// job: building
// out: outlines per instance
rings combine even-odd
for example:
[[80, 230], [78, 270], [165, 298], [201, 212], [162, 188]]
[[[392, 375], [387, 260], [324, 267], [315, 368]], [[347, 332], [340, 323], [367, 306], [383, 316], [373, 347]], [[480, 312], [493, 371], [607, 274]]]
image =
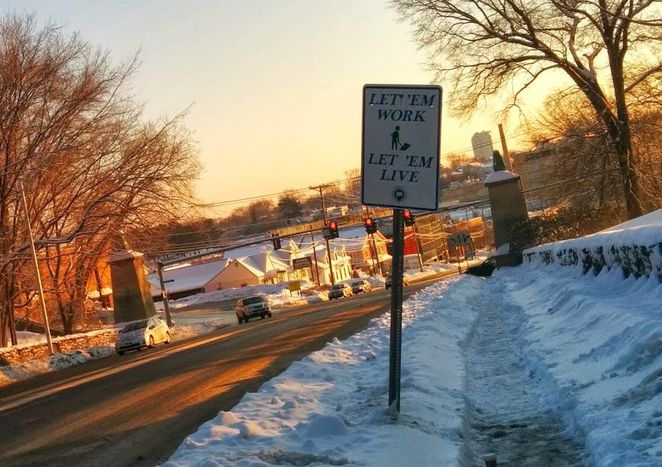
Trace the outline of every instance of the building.
[[491, 135], [489, 131], [483, 131], [475, 133], [474, 134], [471, 139], [474, 156], [475, 160], [482, 163], [487, 163], [492, 161], [492, 156], [494, 150]]
[[[169, 267], [165, 267], [162, 272], [169, 298], [172, 299], [177, 299], [192, 295], [199, 293], [205, 293], [220, 289], [220, 274], [227, 267], [228, 260], [221, 260], [211, 262], [193, 265], [189, 263], [184, 263]], [[147, 278], [152, 287], [151, 292], [153, 298], [160, 301], [162, 294], [158, 274], [149, 274]]]
[[284, 260], [279, 255], [272, 252], [262, 252], [252, 255], [229, 260], [227, 266], [218, 274], [218, 290], [223, 289], [245, 287], [251, 285], [273, 284], [284, 282], [289, 280], [289, 273], [292, 269], [290, 263]]
[[343, 245], [351, 259], [351, 266], [352, 270], [360, 270], [366, 273], [370, 272], [375, 273], [388, 272], [391, 268], [392, 257], [388, 252], [387, 245], [388, 241], [380, 231], [373, 233], [374, 243], [369, 235], [364, 233], [360, 236], [355, 238], [342, 238], [334, 240]]

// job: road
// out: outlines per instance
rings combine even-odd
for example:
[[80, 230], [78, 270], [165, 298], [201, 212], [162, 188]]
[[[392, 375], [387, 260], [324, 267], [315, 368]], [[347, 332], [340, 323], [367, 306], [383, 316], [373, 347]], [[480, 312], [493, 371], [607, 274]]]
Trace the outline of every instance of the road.
[[[37, 465], [134, 466], [164, 463], [185, 437], [222, 410], [230, 410], [246, 392], [256, 391], [263, 383], [284, 371], [291, 363], [320, 348], [335, 337], [344, 339], [365, 328], [372, 319], [390, 308], [390, 293], [381, 289], [345, 299], [275, 312], [273, 318], [228, 327], [216, 332], [142, 352], [112, 357], [40, 376], [0, 389], [0, 466]], [[425, 284], [414, 284], [406, 288], [406, 295], [419, 289]]]

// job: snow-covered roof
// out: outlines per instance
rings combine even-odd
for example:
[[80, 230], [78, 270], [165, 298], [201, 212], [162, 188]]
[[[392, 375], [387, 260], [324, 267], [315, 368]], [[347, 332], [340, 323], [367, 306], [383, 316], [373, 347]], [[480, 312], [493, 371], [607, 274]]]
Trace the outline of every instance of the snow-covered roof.
[[263, 243], [253, 245], [241, 247], [230, 250], [224, 251], [224, 258], [229, 259], [237, 259], [237, 258], [250, 256], [268, 251], [273, 251], [270, 247]]
[[348, 252], [361, 251], [363, 247], [365, 240], [364, 238], [355, 238], [347, 239], [339, 238], [334, 241], [344, 246]]
[[[167, 268], [163, 270], [164, 281], [167, 281], [166, 288], [170, 293], [174, 293], [202, 288], [226, 267], [228, 260], [223, 260], [200, 264], [184, 266], [179, 265], [172, 268]], [[155, 273], [148, 275], [148, 281], [155, 286], [156, 290], [160, 290], [158, 274]]]
[[270, 252], [263, 252], [254, 255], [238, 258], [234, 260], [241, 264], [253, 274], [257, 277], [264, 277], [277, 271], [282, 271], [290, 268], [289, 261], [285, 262], [276, 255], [274, 255]]

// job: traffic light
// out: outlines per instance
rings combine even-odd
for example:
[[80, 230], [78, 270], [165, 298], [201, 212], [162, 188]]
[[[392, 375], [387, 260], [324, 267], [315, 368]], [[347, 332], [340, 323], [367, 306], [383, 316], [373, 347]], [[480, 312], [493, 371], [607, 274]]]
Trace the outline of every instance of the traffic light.
[[377, 227], [372, 217], [368, 217], [364, 219], [364, 225], [365, 229], [368, 234], [373, 234], [377, 231]]
[[278, 250], [281, 249], [281, 240], [278, 234], [272, 234], [272, 242], [274, 250]]
[[336, 221], [330, 221], [328, 225], [328, 231], [329, 239], [337, 238], [339, 237], [338, 226]]
[[404, 224], [407, 226], [413, 226], [415, 221], [414, 215], [412, 214], [411, 210], [404, 210], [403, 213]]

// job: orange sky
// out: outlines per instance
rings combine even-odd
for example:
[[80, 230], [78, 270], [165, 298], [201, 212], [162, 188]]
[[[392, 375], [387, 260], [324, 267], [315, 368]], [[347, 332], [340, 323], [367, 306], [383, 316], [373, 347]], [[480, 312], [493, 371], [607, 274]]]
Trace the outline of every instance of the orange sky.
[[[361, 114], [361, 91], [365, 83], [429, 84], [433, 77], [425, 69], [426, 54], [416, 49], [408, 24], [400, 22], [384, 0], [298, 0], [172, 1], [140, 0], [89, 1], [3, 0], [3, 11], [30, 11], [64, 25], [66, 31], [80, 31], [83, 38], [108, 50], [118, 62], [140, 49], [142, 63], [132, 85], [137, 99], [146, 103], [146, 116], [174, 115], [190, 107], [185, 123], [198, 143], [204, 168], [197, 185], [197, 193], [204, 202], [219, 202], [257, 196], [342, 179], [346, 170], [360, 168]], [[473, 132], [489, 130], [498, 145], [497, 117], [484, 113], [463, 124], [446, 116], [446, 102], [442, 119], [441, 156], [448, 152], [469, 151]], [[218, 211], [222, 216], [237, 205], [231, 205]], [[445, 88], [444, 100], [449, 99], [449, 89]]]

